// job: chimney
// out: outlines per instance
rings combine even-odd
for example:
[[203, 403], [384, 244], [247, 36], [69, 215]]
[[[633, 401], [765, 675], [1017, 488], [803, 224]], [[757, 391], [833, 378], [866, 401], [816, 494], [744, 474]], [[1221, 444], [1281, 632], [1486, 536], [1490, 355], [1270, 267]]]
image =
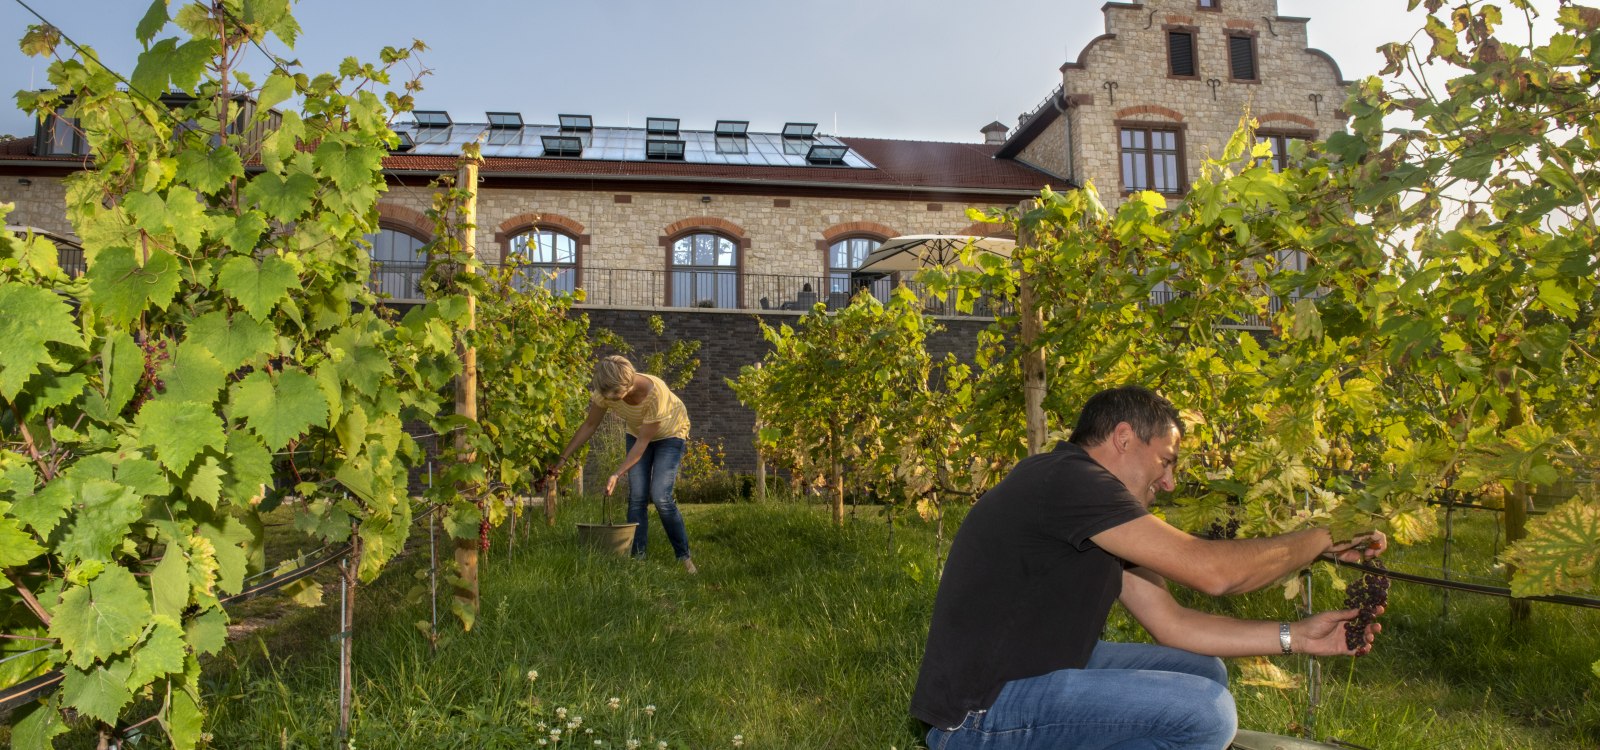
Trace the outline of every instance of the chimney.
[[994, 121], [979, 130], [985, 137], [985, 145], [998, 145], [1004, 143], [1009, 129], [1007, 126], [997, 121]]

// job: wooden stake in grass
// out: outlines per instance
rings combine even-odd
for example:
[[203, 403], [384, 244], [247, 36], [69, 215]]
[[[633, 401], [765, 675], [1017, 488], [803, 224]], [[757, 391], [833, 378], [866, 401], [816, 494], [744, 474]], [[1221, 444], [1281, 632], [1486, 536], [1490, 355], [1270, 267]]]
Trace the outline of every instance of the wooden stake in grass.
[[[477, 382], [476, 349], [468, 343], [475, 328], [476, 296], [469, 290], [466, 295], [467, 305], [465, 328], [461, 347], [462, 373], [457, 380], [455, 413], [475, 422], [477, 418]], [[477, 538], [456, 538], [455, 543], [455, 556], [458, 577], [455, 583], [455, 596], [460, 606], [475, 616], [464, 620], [469, 631], [480, 604], [478, 573], [481, 541]], [[478, 162], [477, 158], [464, 158], [459, 169], [457, 185], [467, 193], [461, 208], [461, 248], [468, 253], [475, 253], [476, 237]], [[457, 432], [455, 450], [458, 461], [469, 463], [477, 459], [464, 432]], [[464, 495], [473, 492], [471, 487], [462, 484], [460, 490]], [[474, 267], [470, 262], [464, 271], [474, 273]]]

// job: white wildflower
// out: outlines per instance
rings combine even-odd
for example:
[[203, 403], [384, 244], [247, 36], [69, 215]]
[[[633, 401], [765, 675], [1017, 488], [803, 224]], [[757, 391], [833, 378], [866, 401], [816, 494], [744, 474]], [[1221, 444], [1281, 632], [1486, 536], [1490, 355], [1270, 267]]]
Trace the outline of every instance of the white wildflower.
[[627, 750], [637, 750], [641, 744], [640, 740], [633, 738], [631, 738], [626, 741], [626, 746]]
[[544, 738], [540, 738], [537, 744], [541, 746], [547, 746], [549, 741]]
[[616, 710], [620, 708], [620, 698], [616, 697], [610, 697], [607, 702], [608, 707], [612, 710]]
[[532, 682], [538, 680], [538, 674], [537, 670], [529, 670], [526, 675], [528, 681]]
[[656, 705], [651, 704], [644, 707], [644, 713], [648, 716], [652, 716], [656, 711]]
[[735, 747], [742, 747], [744, 738], [741, 734], [735, 734], [732, 739], [732, 745]]

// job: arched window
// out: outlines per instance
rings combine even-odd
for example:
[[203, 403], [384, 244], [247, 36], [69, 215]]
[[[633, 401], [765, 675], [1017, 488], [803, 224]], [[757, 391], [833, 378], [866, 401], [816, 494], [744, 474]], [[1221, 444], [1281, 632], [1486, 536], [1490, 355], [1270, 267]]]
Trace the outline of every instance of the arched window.
[[[852, 273], [863, 265], [867, 257], [882, 244], [882, 240], [875, 237], [856, 236], [837, 240], [830, 244], [828, 251], [828, 299], [829, 307], [835, 309], [845, 307], [858, 290], [852, 281]], [[871, 286], [874, 296], [886, 304], [895, 279], [886, 276], [876, 280]]]
[[669, 307], [685, 307], [737, 308], [739, 304], [739, 244], [734, 240], [718, 234], [703, 232], [682, 236], [672, 243], [670, 256]]
[[521, 265], [517, 288], [524, 289], [531, 284], [536, 284], [556, 293], [571, 293], [577, 289], [579, 281], [579, 243], [577, 238], [560, 231], [544, 228], [534, 228], [510, 238], [507, 253], [507, 262]]
[[404, 230], [389, 226], [380, 226], [379, 231], [364, 236], [371, 246], [372, 270], [372, 285], [374, 292], [400, 300], [414, 300], [422, 297], [418, 284], [426, 267], [427, 258], [422, 250], [427, 241]]
[[830, 245], [828, 256], [829, 270], [829, 292], [851, 292], [850, 280], [852, 272], [862, 266], [868, 256], [882, 244], [882, 240], [869, 237], [855, 237], [837, 240]]

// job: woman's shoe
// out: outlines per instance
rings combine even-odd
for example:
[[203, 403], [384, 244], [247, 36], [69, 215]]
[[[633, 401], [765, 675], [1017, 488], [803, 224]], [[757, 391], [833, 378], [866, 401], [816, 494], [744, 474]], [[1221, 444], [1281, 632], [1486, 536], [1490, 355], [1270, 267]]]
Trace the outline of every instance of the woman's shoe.
[[687, 573], [692, 575], [698, 572], [694, 563], [691, 558], [686, 558], [682, 561]]

